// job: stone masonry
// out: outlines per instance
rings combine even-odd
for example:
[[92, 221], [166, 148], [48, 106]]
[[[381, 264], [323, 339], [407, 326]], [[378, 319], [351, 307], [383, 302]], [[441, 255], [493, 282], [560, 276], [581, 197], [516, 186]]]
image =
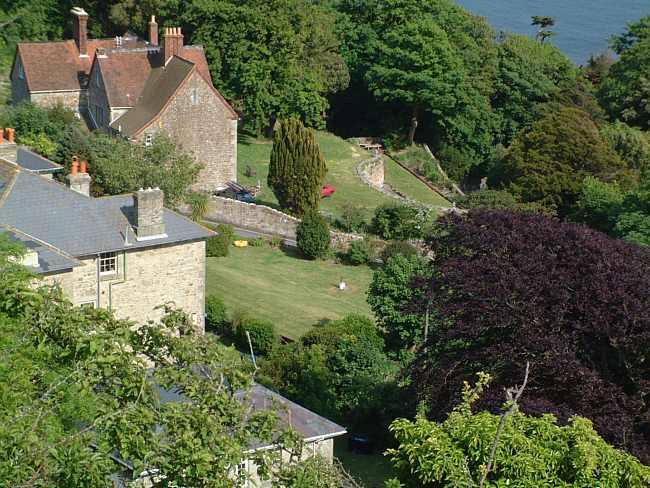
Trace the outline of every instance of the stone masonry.
[[113, 309], [117, 317], [132, 320], [137, 323], [144, 323], [149, 320], [158, 320], [162, 315], [162, 311], [155, 308], [160, 305], [172, 302], [175, 306], [184, 310], [192, 317], [200, 331], [204, 331], [205, 253], [205, 241], [199, 241], [179, 245], [155, 247], [118, 253], [117, 273], [109, 275], [100, 275], [98, 268], [97, 257], [89, 257], [82, 260], [83, 266], [75, 267], [72, 271], [45, 277], [45, 282], [51, 284], [58, 283], [67, 297], [76, 305], [91, 304], [97, 307]]
[[163, 205], [164, 199], [164, 194], [159, 188], [151, 189], [141, 190], [134, 193], [134, 201], [135, 215], [137, 220], [136, 225], [136, 231], [138, 240], [150, 239], [153, 237], [157, 237], [165, 234], [164, 215]]
[[139, 136], [140, 141], [146, 134], [154, 134], [161, 131], [173, 136], [173, 140], [186, 150], [191, 150], [196, 160], [204, 166], [193, 189], [197, 190], [212, 191], [216, 188], [223, 188], [225, 183], [237, 179], [237, 120], [233, 120], [227, 106], [219, 101], [213, 101], [218, 97], [215, 92], [198, 72], [194, 71], [189, 79], [163, 110], [157, 119]]

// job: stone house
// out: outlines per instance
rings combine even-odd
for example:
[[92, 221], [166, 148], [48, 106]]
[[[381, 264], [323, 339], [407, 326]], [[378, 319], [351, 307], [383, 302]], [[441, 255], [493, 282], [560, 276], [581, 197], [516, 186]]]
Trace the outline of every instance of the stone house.
[[204, 167], [195, 186], [197, 190], [211, 191], [224, 188], [226, 182], [237, 179], [237, 114], [213, 85], [202, 46], [186, 45], [180, 28], [165, 28], [161, 46], [158, 41], [158, 26], [153, 16], [149, 25], [149, 40], [143, 40], [130, 33], [110, 39], [88, 39], [87, 29], [88, 15], [82, 8], [73, 8], [74, 39], [54, 42], [22, 42], [18, 44], [11, 74], [13, 103], [25, 100], [44, 106], [50, 106], [60, 103], [82, 115], [90, 128], [107, 130], [137, 143], [148, 145], [158, 133], [165, 132], [181, 147], [192, 154]]
[[13, 144], [6, 142], [0, 145], [0, 231], [23, 243], [28, 250], [24, 263], [42, 276], [46, 283], [59, 283], [65, 295], [76, 305], [113, 309], [117, 317], [134, 320], [139, 323], [160, 318], [162, 312], [155, 307], [171, 301], [191, 315], [199, 330], [204, 330], [205, 239], [213, 235], [211, 231], [174, 212], [163, 207], [163, 192], [158, 189], [139, 190], [133, 194], [98, 198], [89, 197], [90, 178], [83, 163], [80, 169], [75, 161], [64, 185], [47, 176], [61, 167]]

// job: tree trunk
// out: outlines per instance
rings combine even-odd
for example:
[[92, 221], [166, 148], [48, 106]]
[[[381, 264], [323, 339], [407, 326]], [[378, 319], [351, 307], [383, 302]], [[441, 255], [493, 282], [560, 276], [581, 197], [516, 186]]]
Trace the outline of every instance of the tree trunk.
[[414, 143], [414, 138], [415, 134], [418, 124], [418, 111], [419, 113], [418, 107], [414, 107], [411, 119], [411, 123], [408, 138], [409, 145], [413, 145]]

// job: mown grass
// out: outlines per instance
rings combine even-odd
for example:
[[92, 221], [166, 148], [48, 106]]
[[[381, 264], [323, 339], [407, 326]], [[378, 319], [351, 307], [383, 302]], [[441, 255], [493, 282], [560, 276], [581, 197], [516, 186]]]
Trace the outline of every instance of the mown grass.
[[362, 483], [365, 488], [383, 488], [385, 481], [395, 476], [395, 473], [389, 459], [379, 453], [369, 455], [361, 454], [356, 454], [349, 451], [346, 444], [346, 439], [342, 438], [335, 441], [334, 455], [341, 463], [346, 471], [358, 481]]
[[[364, 210], [369, 218], [377, 206], [386, 203], [395, 203], [394, 199], [369, 187], [359, 179], [356, 173], [356, 165], [370, 156], [368, 152], [332, 134], [325, 132], [316, 132], [316, 137], [327, 162], [328, 172], [324, 183], [334, 185], [336, 191], [332, 196], [321, 201], [321, 210], [335, 218], [340, 217], [346, 204], [353, 204]], [[238, 177], [241, 184], [253, 186], [260, 182], [262, 190], [258, 197], [258, 202], [276, 207], [278, 203], [272, 191], [266, 184], [269, 160], [272, 144], [270, 140], [240, 134], [238, 149]], [[434, 205], [449, 206], [449, 203], [394, 162], [386, 159], [386, 182], [410, 198], [415, 200]], [[254, 171], [254, 175], [246, 176], [247, 167]]]
[[[372, 277], [372, 270], [365, 266], [354, 267], [327, 261], [309, 261], [296, 256], [296, 251], [265, 247], [231, 248], [228, 257], [207, 259], [207, 274], [206, 293], [221, 296], [231, 314], [236, 311], [246, 312], [256, 317], [273, 321], [279, 334], [296, 339], [317, 324], [341, 318], [350, 313], [358, 313], [370, 316], [371, 312], [366, 302], [366, 292]], [[342, 278], [349, 286], [345, 291], [338, 290], [337, 285]]]

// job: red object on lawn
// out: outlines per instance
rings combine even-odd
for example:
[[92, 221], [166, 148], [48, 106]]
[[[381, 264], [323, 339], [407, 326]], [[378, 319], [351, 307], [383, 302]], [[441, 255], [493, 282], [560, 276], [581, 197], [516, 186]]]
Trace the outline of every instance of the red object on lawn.
[[321, 198], [325, 198], [331, 196], [336, 190], [334, 186], [330, 185], [326, 185], [322, 188], [321, 193]]

